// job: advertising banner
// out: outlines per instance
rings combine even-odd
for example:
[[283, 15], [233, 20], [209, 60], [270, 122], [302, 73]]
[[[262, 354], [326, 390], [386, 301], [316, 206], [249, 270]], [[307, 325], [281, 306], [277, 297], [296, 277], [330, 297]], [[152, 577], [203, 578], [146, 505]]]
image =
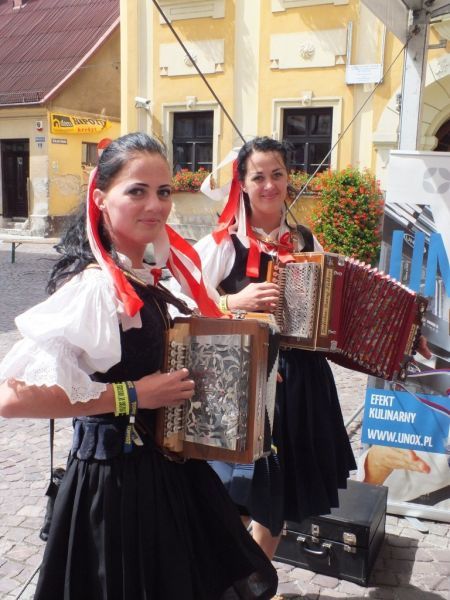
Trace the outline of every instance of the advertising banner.
[[442, 152], [392, 151], [390, 158], [387, 185], [380, 268], [405, 285], [428, 298], [428, 309], [425, 315], [422, 332], [432, 353], [430, 360], [417, 353], [404, 382], [387, 382], [369, 377], [363, 422], [362, 441], [367, 444], [359, 460], [359, 479], [388, 486], [388, 512], [450, 522], [450, 333], [449, 324], [450, 300], [450, 154]]
[[56, 134], [75, 134], [98, 133], [103, 131], [111, 126], [111, 124], [107, 119], [86, 117], [56, 113], [51, 113], [51, 133]]

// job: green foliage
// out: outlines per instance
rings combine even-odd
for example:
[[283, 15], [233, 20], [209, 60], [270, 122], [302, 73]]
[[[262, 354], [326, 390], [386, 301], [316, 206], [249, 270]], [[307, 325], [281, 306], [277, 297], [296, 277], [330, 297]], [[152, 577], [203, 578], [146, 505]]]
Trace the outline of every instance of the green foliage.
[[308, 180], [309, 176], [306, 172], [302, 171], [291, 171], [289, 174], [289, 184], [293, 186], [297, 191], [301, 190], [305, 184]]
[[354, 257], [371, 264], [375, 264], [378, 258], [381, 240], [381, 220], [383, 212], [383, 196], [377, 180], [368, 170], [361, 170], [351, 167], [338, 171], [326, 171], [315, 177], [312, 187], [318, 195], [319, 199], [311, 214], [311, 226], [316, 236], [326, 251], [335, 252]]
[[210, 174], [202, 166], [196, 171], [190, 171], [187, 169], [182, 169], [173, 176], [172, 181], [172, 188], [173, 192], [198, 192], [203, 181]]
[[376, 262], [380, 248], [381, 230], [380, 225], [383, 212], [383, 196], [378, 183], [374, 177], [369, 171], [349, 167], [340, 171], [326, 171], [318, 176], [315, 186], [320, 198], [312, 214], [312, 225], [317, 238], [327, 251], [336, 252], [355, 257], [372, 264]]

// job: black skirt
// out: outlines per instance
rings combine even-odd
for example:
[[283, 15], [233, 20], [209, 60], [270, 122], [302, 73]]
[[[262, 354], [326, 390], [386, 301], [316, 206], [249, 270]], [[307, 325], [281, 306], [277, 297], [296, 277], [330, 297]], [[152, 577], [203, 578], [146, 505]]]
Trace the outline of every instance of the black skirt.
[[277, 394], [273, 432], [273, 442], [276, 454], [261, 459], [253, 465], [227, 465], [212, 463], [242, 514], [247, 514], [270, 530], [274, 536], [279, 534], [285, 520], [299, 521], [314, 515], [329, 514], [331, 507], [338, 507], [338, 489], [346, 487], [350, 471], [357, 469], [343, 419], [333, 375], [325, 356], [319, 352], [292, 349], [281, 352], [279, 370], [283, 380], [277, 387]]
[[[34, 600], [242, 600], [270, 599], [276, 592], [277, 584], [276, 571], [242, 525], [239, 514], [220, 481], [208, 464], [202, 461], [190, 460], [182, 464], [168, 461], [150, 441], [128, 454], [112, 451], [116, 446], [110, 424], [102, 425], [94, 419], [84, 419], [84, 423], [77, 422], [75, 441], [79, 448], [73, 448], [56, 501], [52, 523]], [[111, 458], [101, 459], [106, 449], [116, 455]]]

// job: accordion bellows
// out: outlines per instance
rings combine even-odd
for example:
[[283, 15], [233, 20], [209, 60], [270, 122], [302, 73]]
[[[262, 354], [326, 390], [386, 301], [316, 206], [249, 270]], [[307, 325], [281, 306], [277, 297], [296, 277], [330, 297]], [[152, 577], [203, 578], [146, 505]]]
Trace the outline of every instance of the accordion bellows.
[[252, 462], [270, 451], [270, 430], [274, 410], [279, 337], [275, 319], [270, 315], [261, 315], [259, 319], [214, 319], [197, 317], [177, 318], [168, 333], [166, 365], [166, 370], [171, 371], [186, 367], [195, 382], [195, 393], [191, 399], [176, 407], [165, 407], [158, 410], [156, 428], [156, 442], [168, 451], [183, 458], [194, 458], [235, 462]]
[[280, 329], [282, 346], [325, 351], [331, 360], [343, 366], [388, 380], [405, 378], [407, 362], [411, 359], [420, 335], [420, 327], [427, 304], [426, 299], [380, 271], [355, 259], [332, 253], [305, 253], [294, 254], [294, 261], [286, 264], [272, 264], [268, 272], [268, 280], [279, 284], [280, 296], [275, 315]]

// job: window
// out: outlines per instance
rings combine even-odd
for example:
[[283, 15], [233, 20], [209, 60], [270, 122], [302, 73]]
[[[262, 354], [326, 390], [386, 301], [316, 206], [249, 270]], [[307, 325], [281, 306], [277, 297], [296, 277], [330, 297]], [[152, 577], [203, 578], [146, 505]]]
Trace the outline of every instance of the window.
[[198, 111], [194, 112], [180, 112], [174, 113], [173, 132], [173, 157], [174, 173], [184, 168], [192, 171], [196, 171], [201, 167], [208, 171], [212, 171], [213, 157], [213, 127], [214, 115], [213, 111]]
[[[291, 143], [294, 149], [289, 158], [292, 169], [313, 173], [331, 149], [332, 131], [332, 108], [309, 108], [307, 109], [285, 109], [283, 115], [283, 138]], [[320, 168], [320, 172], [330, 168], [330, 155]]]
[[96, 143], [90, 143], [82, 142], [82, 159], [81, 161], [83, 166], [96, 166], [98, 162], [98, 152]]

